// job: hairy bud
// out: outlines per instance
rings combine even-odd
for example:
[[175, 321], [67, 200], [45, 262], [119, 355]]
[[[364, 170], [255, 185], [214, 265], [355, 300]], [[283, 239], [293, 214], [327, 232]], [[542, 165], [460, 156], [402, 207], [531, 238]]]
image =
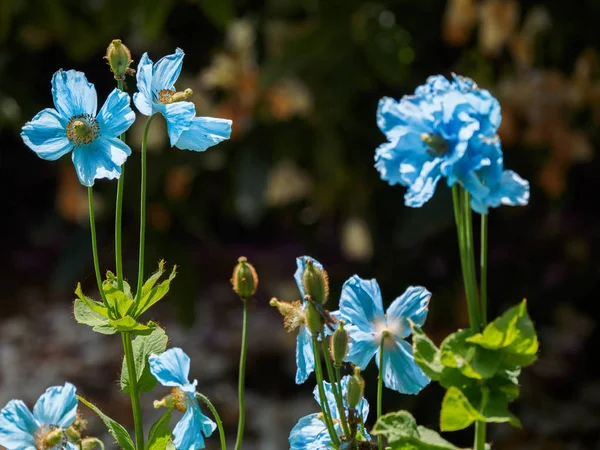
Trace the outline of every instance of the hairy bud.
[[350, 409], [356, 409], [358, 405], [363, 397], [364, 393], [364, 380], [360, 374], [361, 371], [359, 367], [354, 367], [354, 373], [349, 380], [347, 390], [347, 396], [346, 400]]
[[342, 364], [348, 353], [349, 349], [349, 337], [347, 332], [344, 328], [345, 322], [340, 319], [338, 327], [331, 337], [331, 343], [330, 347], [331, 357], [333, 361], [336, 368], [341, 368]]
[[133, 63], [130, 50], [118, 39], [114, 39], [107, 48], [105, 58], [107, 60], [116, 80], [124, 80], [126, 75], [132, 75], [134, 71], [128, 67]]
[[316, 306], [309, 302], [305, 311], [306, 315], [306, 324], [309, 330], [313, 336], [318, 336], [319, 333], [323, 325], [323, 318], [321, 314], [317, 309]]
[[310, 296], [313, 301], [323, 306], [327, 302], [329, 294], [329, 282], [327, 273], [324, 269], [317, 267], [312, 259], [306, 259], [306, 267], [303, 273], [302, 280], [303, 286], [306, 294]]
[[85, 437], [81, 442], [81, 450], [91, 450], [97, 447], [104, 449], [104, 446], [101, 440], [95, 437]]
[[234, 269], [231, 281], [234, 290], [242, 299], [246, 299], [255, 294], [258, 283], [258, 277], [255, 268], [247, 261], [247, 257], [243, 257], [238, 258], [238, 263]]

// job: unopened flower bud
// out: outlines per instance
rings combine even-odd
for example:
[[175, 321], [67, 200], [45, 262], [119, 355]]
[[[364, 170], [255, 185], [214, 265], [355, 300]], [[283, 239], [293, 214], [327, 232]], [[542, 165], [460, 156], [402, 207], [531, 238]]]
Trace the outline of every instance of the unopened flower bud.
[[355, 366], [354, 371], [354, 375], [352, 375], [348, 382], [347, 391], [347, 396], [346, 400], [350, 409], [356, 409], [358, 405], [363, 397], [364, 391], [364, 380], [360, 374], [360, 368]]
[[310, 295], [313, 301], [323, 306], [327, 302], [329, 294], [329, 284], [327, 272], [324, 269], [317, 267], [312, 259], [306, 259], [306, 267], [302, 276], [302, 281], [304, 289], [307, 295]]
[[131, 74], [132, 69], [128, 68], [133, 61], [131, 58], [131, 51], [118, 39], [114, 39], [107, 48], [105, 58], [107, 60], [116, 80], [124, 80], [127, 74]]
[[319, 333], [323, 325], [323, 318], [319, 311], [317, 310], [316, 306], [309, 302], [305, 311], [306, 315], [306, 323], [307, 327], [313, 336], [318, 336]]
[[72, 442], [77, 442], [81, 439], [81, 435], [79, 431], [75, 428], [71, 426], [65, 430], [65, 434], [68, 440]]
[[333, 361], [336, 368], [341, 368], [342, 364], [348, 353], [349, 349], [349, 337], [347, 332], [344, 328], [345, 321], [341, 320], [340, 319], [338, 327], [331, 337], [331, 343], [330, 347], [331, 355]]
[[95, 437], [85, 437], [81, 442], [81, 450], [91, 450], [99, 446], [102, 450], [104, 449], [104, 446], [101, 440]]
[[251, 264], [247, 262], [247, 258], [242, 256], [243, 257], [238, 258], [238, 263], [234, 269], [231, 281], [234, 290], [243, 300], [255, 294], [258, 283], [258, 277], [255, 269]]

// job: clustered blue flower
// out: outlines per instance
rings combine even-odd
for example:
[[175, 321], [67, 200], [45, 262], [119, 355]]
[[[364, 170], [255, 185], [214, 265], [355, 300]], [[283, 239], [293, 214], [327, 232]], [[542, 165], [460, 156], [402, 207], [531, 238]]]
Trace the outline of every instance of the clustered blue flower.
[[196, 395], [197, 380], [189, 382], [190, 358], [181, 348], [172, 348], [159, 355], [153, 354], [149, 357], [150, 371], [161, 384], [173, 388], [170, 397], [173, 407], [185, 414], [173, 429], [173, 443], [178, 450], [193, 450], [205, 448], [204, 437], [209, 437], [216, 428], [216, 423], [202, 413]]
[[[51, 450], [77, 450], [78, 446], [68, 441], [64, 431], [74, 423], [76, 416], [78, 403], [75, 386], [66, 382], [64, 386], [56, 386], [48, 388], [45, 393], [41, 395], [34, 406], [33, 415], [22, 400], [12, 400], [0, 411], [0, 445], [9, 450], [33, 450], [41, 448]], [[53, 435], [49, 444], [50, 435]]]
[[[334, 449], [333, 444], [324, 421], [321, 414], [317, 413], [313, 413], [304, 417], [299, 420], [290, 433], [289, 440], [291, 450], [317, 450]], [[324, 381], [324, 387], [326, 398], [334, 423], [335, 432], [341, 440], [343, 432], [340, 422], [340, 417], [332, 387], [330, 383]], [[369, 402], [364, 398], [362, 398], [356, 408], [358, 418], [364, 424], [369, 413]], [[345, 376], [341, 381], [341, 385], [344, 411], [348, 420], [349, 417], [349, 410], [346, 398], [350, 376]], [[315, 400], [322, 406], [319, 398], [318, 387], [315, 387], [313, 392]], [[360, 430], [362, 436], [367, 440], [371, 438], [362, 426]]]
[[409, 188], [405, 196], [405, 205], [419, 208], [432, 197], [440, 179], [445, 177], [449, 186], [459, 183], [471, 194], [471, 208], [481, 214], [486, 214], [490, 208], [501, 205], [527, 205], [529, 198], [529, 183], [517, 174], [504, 168], [501, 144], [497, 134], [501, 121], [501, 110], [499, 102], [487, 90], [479, 88], [472, 79], [454, 75], [452, 82], [441, 75], [428, 77], [426, 84], [418, 87], [413, 95], [404, 96], [399, 102], [386, 96], [380, 100], [377, 115], [377, 124], [389, 141], [376, 148], [375, 166], [383, 180], [392, 185], [400, 184]]

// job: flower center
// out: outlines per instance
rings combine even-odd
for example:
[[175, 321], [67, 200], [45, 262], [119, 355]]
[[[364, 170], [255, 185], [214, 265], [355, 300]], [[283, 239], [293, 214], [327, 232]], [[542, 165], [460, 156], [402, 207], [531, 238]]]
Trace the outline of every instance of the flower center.
[[440, 135], [436, 134], [422, 133], [420, 137], [422, 142], [428, 146], [427, 152], [433, 156], [440, 156], [444, 154], [448, 151], [448, 143]]
[[383, 319], [379, 319], [374, 323], [374, 327], [376, 334], [378, 342], [381, 342], [380, 338], [384, 340], [384, 345], [389, 348], [395, 345], [395, 336], [402, 337], [403, 327], [400, 321], [392, 319], [388, 319], [387, 316]]
[[37, 450], [50, 450], [63, 448], [66, 444], [67, 440], [62, 429], [55, 425], [42, 425], [34, 435], [35, 439], [35, 446]]
[[174, 387], [171, 392], [171, 396], [173, 400], [173, 404], [174, 408], [181, 412], [186, 412], [188, 405], [188, 396], [183, 390], [178, 387]]
[[158, 92], [158, 102], [162, 104], [169, 104], [181, 101], [187, 100], [193, 93], [192, 89], [189, 88], [182, 92], [178, 92], [173, 90], [164, 89]]
[[71, 118], [67, 125], [67, 138], [77, 146], [89, 144], [95, 140], [99, 135], [99, 126], [97, 121], [93, 116], [86, 114], [78, 115]]

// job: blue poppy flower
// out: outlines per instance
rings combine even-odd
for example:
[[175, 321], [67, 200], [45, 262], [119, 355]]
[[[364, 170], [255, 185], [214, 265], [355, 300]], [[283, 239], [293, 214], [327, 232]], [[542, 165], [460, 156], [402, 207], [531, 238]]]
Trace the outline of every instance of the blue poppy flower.
[[150, 371], [163, 386], [173, 387], [170, 398], [174, 407], [185, 414], [177, 424], [173, 432], [174, 439], [173, 443], [178, 450], [193, 450], [205, 448], [204, 437], [209, 437], [216, 428], [216, 424], [202, 413], [196, 397], [196, 391], [197, 381], [189, 383], [190, 359], [181, 348], [172, 348], [159, 355], [153, 354], [149, 357]]
[[[326, 426], [321, 417], [321, 414], [315, 413], [301, 418], [291, 431], [289, 438], [291, 450], [321, 450], [334, 448]], [[330, 382], [324, 382], [325, 395], [333, 418], [335, 431], [340, 439], [343, 437], [343, 430], [340, 421], [339, 413]], [[363, 424], [365, 423], [369, 413], [369, 405], [367, 400], [362, 398], [356, 409]], [[341, 382], [344, 411], [348, 420], [348, 406], [346, 400], [348, 382], [351, 376], [345, 376]], [[312, 393], [320, 406], [321, 404], [317, 386]], [[371, 438], [363, 427], [360, 432], [367, 441]]]
[[504, 170], [503, 156], [499, 139], [483, 142], [479, 150], [487, 162], [481, 169], [468, 173], [461, 177], [461, 182], [471, 195], [470, 203], [473, 210], [480, 214], [487, 214], [490, 207], [497, 207], [502, 204], [514, 206], [527, 204], [530, 196], [529, 183], [514, 172], [509, 170]]
[[377, 115], [377, 124], [389, 141], [376, 150], [375, 165], [382, 178], [392, 185], [399, 184], [409, 187], [405, 197], [405, 205], [419, 208], [432, 197], [440, 179], [445, 176], [450, 187], [458, 181], [458, 172], [468, 172], [482, 167], [482, 157], [474, 149], [481, 138], [491, 138], [495, 136], [501, 119], [499, 102], [487, 91], [478, 88], [472, 80], [456, 76], [452, 82], [441, 76], [429, 77], [426, 84], [417, 88], [414, 95], [403, 97], [399, 102], [386, 96], [380, 100]]
[[138, 91], [133, 97], [135, 105], [142, 114], [149, 116], [159, 113], [163, 115], [166, 121], [171, 146], [186, 150], [203, 151], [230, 137], [232, 120], [207, 117], [195, 117], [196, 113], [194, 104], [186, 100], [191, 94], [191, 90], [176, 92], [174, 85], [180, 75], [184, 53], [181, 49], [177, 48], [175, 53], [164, 57], [155, 64], [149, 59], [148, 54], [144, 53], [139, 63], [137, 71], [137, 83]]
[[[296, 354], [297, 371], [295, 380], [296, 384], [303, 384], [313, 371], [315, 367], [315, 363], [312, 339], [312, 334], [303, 322], [299, 327], [299, 332], [297, 337]], [[306, 266], [306, 261], [310, 259], [318, 269], [324, 270], [322, 265], [316, 260], [308, 256], [296, 257], [297, 268], [294, 275], [295, 280], [302, 299], [302, 309], [305, 310], [308, 303], [304, 300], [305, 292], [302, 279]]]
[[0, 445], [9, 450], [34, 450], [38, 449], [53, 450], [65, 449], [70, 450], [77, 450], [77, 446], [67, 441], [64, 431], [75, 422], [78, 403], [75, 386], [66, 382], [64, 386], [49, 387], [40, 397], [34, 406], [33, 415], [22, 400], [12, 400], [0, 411]]
[[355, 275], [344, 283], [340, 301], [340, 308], [336, 315], [346, 322], [345, 328], [350, 338], [350, 348], [346, 360], [364, 369], [375, 355], [379, 367], [379, 355], [382, 339], [384, 339], [384, 384], [389, 388], [404, 394], [416, 394], [431, 381], [414, 361], [411, 345], [404, 340], [411, 334], [408, 318], [418, 326], [423, 326], [427, 315], [431, 293], [424, 288], [411, 286], [399, 297], [395, 299], [384, 314], [380, 289], [376, 279], [365, 280]]
[[47, 160], [56, 160], [72, 150], [72, 159], [80, 182], [87, 187], [93, 186], [95, 179], [106, 178], [110, 179], [119, 178], [122, 165], [131, 153], [130, 148], [117, 137], [131, 126], [136, 117], [130, 106], [130, 100], [127, 94], [117, 89], [113, 90], [97, 114], [97, 95], [93, 84], [89, 83], [82, 72], [71, 70], [67, 71], [59, 70], [52, 77], [52, 92], [55, 109], [51, 108], [44, 109], [22, 128], [21, 136], [26, 145], [30, 148], [41, 158]]

